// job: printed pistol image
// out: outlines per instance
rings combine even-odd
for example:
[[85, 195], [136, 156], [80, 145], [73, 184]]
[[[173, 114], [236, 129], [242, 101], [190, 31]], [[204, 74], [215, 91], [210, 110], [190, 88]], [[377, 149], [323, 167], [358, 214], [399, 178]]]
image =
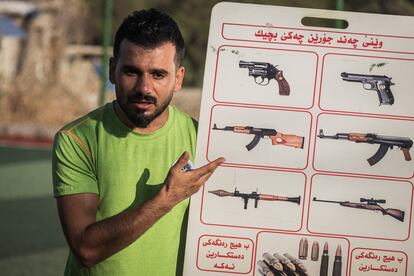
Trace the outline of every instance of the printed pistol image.
[[371, 133], [338, 133], [334, 135], [330, 136], [324, 134], [323, 129], [320, 129], [318, 137], [323, 139], [328, 138], [326, 139], [346, 140], [353, 141], [357, 143], [379, 144], [379, 147], [376, 153], [371, 157], [367, 159], [368, 163], [372, 166], [379, 162], [384, 157], [390, 147], [391, 148], [396, 147], [402, 150], [404, 157], [407, 162], [411, 160], [410, 152], [409, 151], [413, 144], [413, 141], [409, 138], [405, 137], [389, 136], [379, 135]]
[[364, 89], [369, 90], [373, 90], [377, 92], [378, 97], [380, 105], [392, 105], [394, 102], [394, 97], [391, 91], [390, 86], [395, 84], [391, 80], [392, 78], [387, 76], [373, 75], [356, 74], [344, 72], [342, 71], [341, 76], [344, 81], [354, 82], [358, 82], [362, 83]]
[[254, 135], [253, 139], [250, 143], [246, 145], [246, 149], [249, 151], [256, 147], [260, 140], [261, 139], [267, 137], [271, 139], [273, 145], [282, 145], [297, 148], [303, 149], [304, 143], [304, 137], [295, 135], [282, 134], [274, 129], [261, 128], [257, 128], [250, 126], [227, 126], [223, 128], [218, 128], [215, 123], [212, 130], [232, 131], [236, 133], [241, 133]]
[[[284, 71], [276, 69], [277, 65], [275, 66], [269, 63], [263, 62], [257, 62], [253, 61], [251, 62], [243, 61], [239, 61], [239, 68], [248, 68], [248, 75], [254, 77], [255, 83], [259, 85], [266, 86], [268, 85], [271, 79], [275, 79], [277, 81], [279, 88], [279, 95], [288, 96], [290, 93], [290, 88], [289, 84], [284, 77], [283, 72]], [[260, 77], [261, 81], [256, 80]], [[264, 81], [267, 79], [267, 82]]]

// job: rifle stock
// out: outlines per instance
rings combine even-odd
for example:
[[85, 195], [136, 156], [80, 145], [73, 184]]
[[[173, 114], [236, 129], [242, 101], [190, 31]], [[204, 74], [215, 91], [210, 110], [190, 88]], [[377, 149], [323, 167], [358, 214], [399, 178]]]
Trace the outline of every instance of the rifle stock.
[[397, 209], [389, 208], [387, 208], [382, 211], [383, 215], [388, 215], [402, 222], [404, 221], [405, 212], [401, 210]]
[[304, 143], [304, 137], [300, 136], [287, 134], [277, 133], [276, 135], [271, 137], [272, 143], [272, 145], [282, 145], [296, 148], [300, 148], [303, 149]]

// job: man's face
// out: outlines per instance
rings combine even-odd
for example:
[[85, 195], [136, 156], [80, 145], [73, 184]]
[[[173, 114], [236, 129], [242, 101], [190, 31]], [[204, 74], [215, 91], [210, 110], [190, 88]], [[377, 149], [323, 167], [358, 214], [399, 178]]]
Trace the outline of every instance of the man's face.
[[125, 39], [121, 42], [120, 50], [118, 58], [111, 58], [109, 77], [111, 82], [115, 84], [117, 101], [121, 110], [125, 116], [128, 124], [138, 128], [143, 128], [152, 127], [156, 129], [162, 126], [168, 118], [168, 106], [172, 98], [173, 92], [181, 89], [184, 73], [184, 67], [177, 68], [175, 61], [176, 47], [171, 43], [165, 43], [157, 47], [149, 49], [138, 46]]

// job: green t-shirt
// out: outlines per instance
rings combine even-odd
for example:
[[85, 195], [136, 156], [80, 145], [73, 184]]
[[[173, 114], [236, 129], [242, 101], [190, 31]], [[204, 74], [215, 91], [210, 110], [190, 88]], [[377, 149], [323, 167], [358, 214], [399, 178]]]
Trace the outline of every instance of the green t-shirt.
[[[154, 196], [160, 189], [172, 164], [179, 158], [184, 151], [189, 151], [191, 160], [195, 157], [196, 134], [196, 123], [192, 118], [169, 105], [169, 119], [162, 128], [150, 134], [140, 134], [133, 132], [120, 121], [114, 110], [112, 102], [63, 127], [56, 135], [53, 153], [53, 181], [55, 197], [80, 193], [94, 193], [99, 195], [99, 206], [96, 217], [98, 221], [117, 214], [130, 207], [138, 206]], [[66, 265], [65, 275], [145, 275], [181, 275], [186, 226], [187, 199], [180, 203], [164, 216], [132, 244], [109, 258], [89, 269], [81, 266], [71, 252]]]

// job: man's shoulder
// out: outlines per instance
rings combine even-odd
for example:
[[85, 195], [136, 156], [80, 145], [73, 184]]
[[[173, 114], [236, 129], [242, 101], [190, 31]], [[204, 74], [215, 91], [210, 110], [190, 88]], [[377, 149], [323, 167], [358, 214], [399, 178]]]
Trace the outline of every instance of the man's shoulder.
[[59, 132], [86, 131], [89, 129], [94, 129], [97, 123], [102, 120], [103, 115], [107, 112], [110, 107], [111, 109], [113, 104], [109, 103], [96, 109], [92, 111], [87, 114], [80, 117], [67, 124], [61, 128]]
[[175, 106], [174, 105], [170, 105], [170, 107], [172, 111], [174, 114], [174, 118], [176, 118], [176, 121], [185, 124], [189, 126], [187, 127], [194, 128], [197, 132], [198, 125], [198, 121], [192, 117], [188, 114], [183, 111], [182, 111]]

